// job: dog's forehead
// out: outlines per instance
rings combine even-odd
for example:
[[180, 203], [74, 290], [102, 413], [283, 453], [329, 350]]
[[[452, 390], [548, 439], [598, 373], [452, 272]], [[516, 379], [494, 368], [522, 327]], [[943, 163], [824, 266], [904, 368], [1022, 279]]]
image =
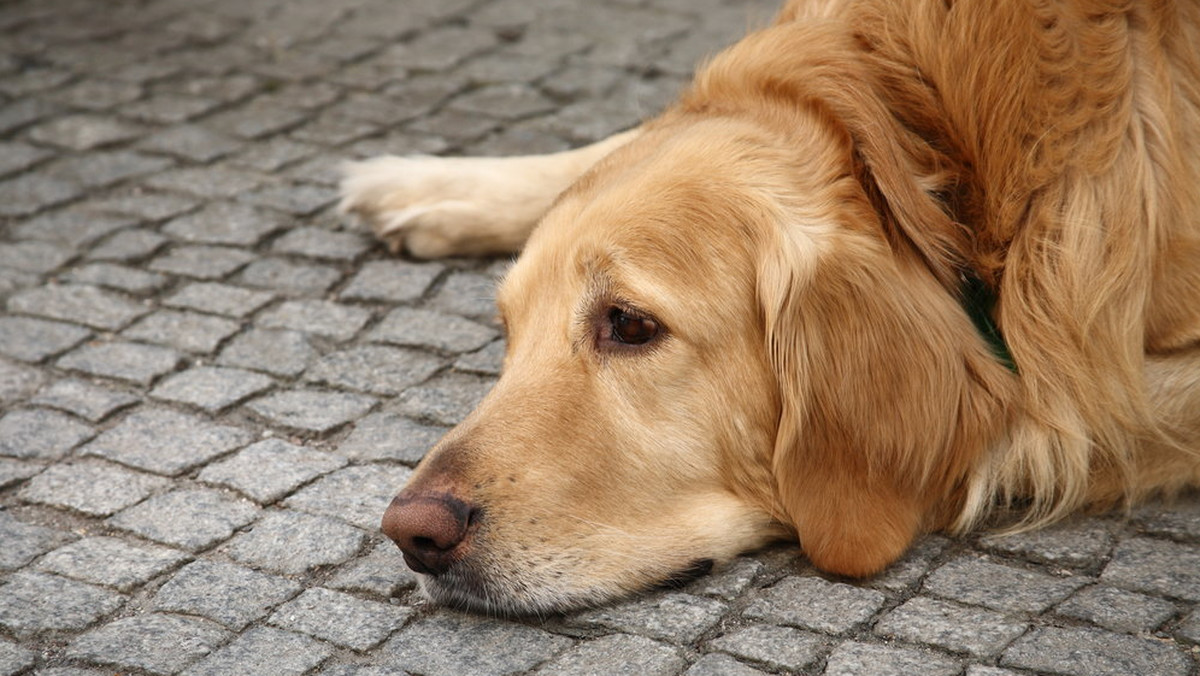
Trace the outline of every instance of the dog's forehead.
[[571, 227], [555, 227], [555, 233], [531, 243], [502, 283], [496, 298], [503, 314], [514, 320], [530, 312], [544, 318], [547, 312], [572, 317], [590, 303], [628, 303], [679, 327], [689, 317], [712, 316], [713, 306], [742, 306], [736, 301], [753, 293], [755, 274], [748, 238], [733, 224], [718, 227], [708, 220], [711, 214], [688, 213], [687, 208], [658, 206], [642, 209], [632, 203], [622, 209], [609, 209], [600, 203], [571, 213]]

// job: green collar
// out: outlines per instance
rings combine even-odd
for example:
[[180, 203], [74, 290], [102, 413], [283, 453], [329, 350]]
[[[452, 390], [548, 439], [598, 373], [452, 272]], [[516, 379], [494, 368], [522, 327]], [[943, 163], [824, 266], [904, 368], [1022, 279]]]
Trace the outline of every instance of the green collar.
[[962, 275], [962, 294], [961, 301], [965, 310], [978, 331], [988, 344], [997, 360], [1014, 373], [1019, 372], [1001, 331], [992, 318], [992, 313], [997, 300], [995, 292], [982, 280], [972, 272], [967, 272]]

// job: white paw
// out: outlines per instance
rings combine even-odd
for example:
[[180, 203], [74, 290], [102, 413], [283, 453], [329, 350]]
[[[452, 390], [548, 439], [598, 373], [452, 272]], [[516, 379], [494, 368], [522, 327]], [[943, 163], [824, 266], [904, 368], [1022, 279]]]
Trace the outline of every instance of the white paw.
[[454, 158], [385, 156], [343, 165], [340, 211], [362, 217], [393, 252], [405, 249], [414, 256], [428, 258], [457, 255], [478, 255], [517, 251], [529, 231], [561, 187], [537, 181], [537, 171], [530, 175], [528, 162], [536, 158]]

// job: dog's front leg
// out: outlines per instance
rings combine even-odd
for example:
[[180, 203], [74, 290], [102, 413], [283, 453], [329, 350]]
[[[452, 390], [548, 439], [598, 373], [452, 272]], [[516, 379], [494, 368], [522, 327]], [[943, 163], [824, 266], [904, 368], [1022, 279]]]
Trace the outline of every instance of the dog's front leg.
[[553, 154], [497, 158], [472, 157], [460, 158], [384, 156], [346, 164], [341, 185], [341, 210], [364, 218], [393, 251], [405, 250], [416, 257], [429, 258], [459, 255], [481, 255], [516, 252], [522, 247], [531, 231], [559, 194], [603, 157], [638, 134], [637, 128], [581, 148]]

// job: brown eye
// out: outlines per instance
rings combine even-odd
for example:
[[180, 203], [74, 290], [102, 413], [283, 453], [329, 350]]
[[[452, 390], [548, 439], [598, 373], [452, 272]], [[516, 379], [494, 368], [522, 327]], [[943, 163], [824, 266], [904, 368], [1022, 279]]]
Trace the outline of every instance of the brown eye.
[[660, 329], [658, 322], [651, 318], [631, 313], [618, 308], [612, 308], [609, 313], [609, 320], [611, 327], [611, 336], [614, 341], [629, 345], [642, 345], [652, 340], [659, 335]]

